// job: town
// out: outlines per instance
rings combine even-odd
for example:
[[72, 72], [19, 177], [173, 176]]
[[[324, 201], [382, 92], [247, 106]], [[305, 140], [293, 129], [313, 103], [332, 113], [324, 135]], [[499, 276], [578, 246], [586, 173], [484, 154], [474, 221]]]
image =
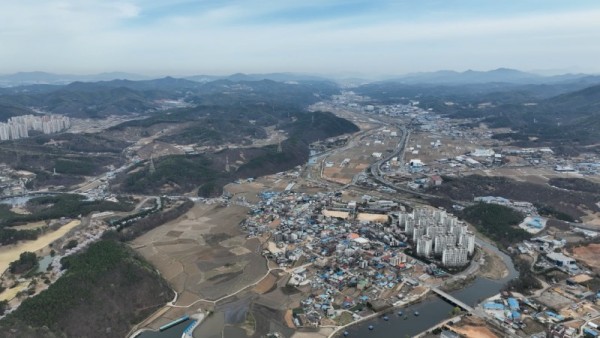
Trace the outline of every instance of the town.
[[[40, 173], [15, 169], [7, 164], [0, 167], [4, 211], [16, 219], [33, 219], [38, 211], [67, 202], [111, 207], [90, 213], [20, 222], [15, 228], [39, 239], [31, 243], [39, 263], [34, 273], [21, 274], [21, 260], [15, 238], [9, 238], [0, 298], [11, 315], [26, 300], [41, 294], [65, 274], [63, 259], [82, 253], [105, 236], [118, 236], [158, 269], [176, 293], [173, 300], [131, 328], [128, 337], [143, 337], [153, 331], [176, 327], [189, 337], [195, 332], [222, 334], [215, 322], [222, 319], [240, 303], [247, 307], [245, 320], [230, 325], [253, 333], [258, 326], [272, 338], [315, 333], [318, 337], [363, 336], [400, 327], [405, 335], [423, 337], [569, 337], [596, 336], [600, 331], [600, 286], [596, 258], [600, 251], [600, 205], [593, 190], [573, 178], [598, 182], [600, 159], [593, 151], [569, 157], [548, 147], [520, 147], [498, 136], [512, 133], [509, 128], [491, 128], [479, 120], [449, 118], [413, 99], [403, 104], [378, 104], [370, 98], [347, 91], [309, 106], [309, 111], [330, 111], [358, 126], [359, 131], [317, 140], [308, 146], [308, 161], [289, 170], [256, 177], [237, 177], [224, 186], [221, 197], [200, 197], [197, 193], [118, 194], [112, 188], [127, 171], [155, 173], [161, 158], [177, 155], [194, 156], [267, 146], [279, 155], [288, 136], [283, 128], [269, 127], [265, 137], [241, 144], [196, 145], [155, 142], [155, 136], [178, 131], [175, 127], [164, 128], [119, 150], [124, 163], [105, 166], [100, 174], [89, 174], [70, 186], [56, 184], [38, 190], [32, 183]], [[76, 133], [102, 128], [80, 119], [72, 119]], [[223, 172], [232, 173], [244, 162], [223, 156]], [[69, 119], [49, 118], [59, 129], [41, 128], [53, 133], [68, 127]], [[47, 168], [49, 178], [62, 175], [64, 168]], [[109, 129], [121, 119], [108, 117], [101, 127]], [[33, 117], [19, 117], [11, 121], [25, 121], [33, 126]], [[162, 214], [175, 215], [164, 223]]]

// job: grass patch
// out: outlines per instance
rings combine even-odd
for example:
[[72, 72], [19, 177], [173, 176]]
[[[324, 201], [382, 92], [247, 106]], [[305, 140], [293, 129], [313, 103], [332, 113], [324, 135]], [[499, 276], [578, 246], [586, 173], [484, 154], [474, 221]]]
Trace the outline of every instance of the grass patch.
[[352, 322], [353, 322], [353, 315], [348, 312], [344, 312], [339, 315], [339, 316], [335, 318], [336, 324], [341, 326], [346, 325]]

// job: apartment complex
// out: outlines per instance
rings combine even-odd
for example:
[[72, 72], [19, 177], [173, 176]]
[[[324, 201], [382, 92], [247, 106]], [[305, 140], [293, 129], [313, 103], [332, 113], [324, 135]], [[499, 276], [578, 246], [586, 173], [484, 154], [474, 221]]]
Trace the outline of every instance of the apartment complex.
[[472, 232], [468, 231], [467, 225], [460, 221], [454, 216], [443, 210], [424, 208], [416, 208], [410, 213], [400, 213], [398, 217], [398, 227], [403, 230], [408, 238], [411, 238], [416, 248], [416, 254], [425, 257], [434, 257], [441, 258], [442, 265], [450, 267], [462, 266], [468, 263], [468, 258], [473, 254], [475, 247], [475, 236]]
[[59, 132], [69, 128], [71, 124], [69, 117], [58, 115], [43, 115], [41, 116], [29, 115], [28, 115], [10, 117], [6, 123], [0, 122], [0, 140], [14, 140], [29, 137], [29, 131], [38, 131], [46, 134], [50, 134]]

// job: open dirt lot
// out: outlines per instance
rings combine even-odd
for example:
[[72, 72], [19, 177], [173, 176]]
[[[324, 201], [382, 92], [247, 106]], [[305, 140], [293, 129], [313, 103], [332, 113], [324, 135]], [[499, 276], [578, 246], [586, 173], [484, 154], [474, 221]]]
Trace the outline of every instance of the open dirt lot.
[[19, 292], [23, 291], [23, 290], [27, 289], [27, 284], [25, 283], [19, 283], [18, 285], [12, 288], [7, 288], [4, 292], [0, 293], [0, 301], [9, 301], [15, 298]]
[[[236, 183], [232, 183], [228, 184], [224, 187], [224, 191], [228, 192], [234, 199], [243, 198], [250, 202], [255, 203], [259, 200], [257, 194], [265, 190], [269, 190], [269, 186], [264, 184], [270, 182], [245, 182], [240, 184]], [[285, 184], [284, 186], [281, 190], [285, 189]]]
[[11, 227], [12, 229], [21, 231], [22, 230], [34, 230], [46, 226], [46, 222], [42, 221], [36, 221], [38, 222], [33, 222], [21, 225], [13, 226]]
[[452, 327], [452, 331], [457, 333], [468, 338], [500, 338], [492, 332], [485, 326], [473, 326], [467, 325], [469, 326], [457, 327]]
[[578, 175], [577, 174], [569, 173], [559, 173], [550, 168], [526, 166], [524, 167], [503, 167], [491, 169], [476, 170], [472, 172], [484, 176], [499, 176], [508, 177], [523, 182], [527, 182], [539, 184], [547, 184], [551, 178], [571, 178]]
[[[348, 146], [339, 151], [335, 151], [325, 158], [324, 162], [331, 162], [333, 166], [323, 168], [323, 176], [325, 179], [344, 184], [350, 183], [355, 175], [364, 171], [370, 164], [375, 162], [378, 159], [372, 156], [376, 152], [380, 153], [384, 156], [396, 147], [400, 139], [396, 136], [391, 136], [391, 132], [396, 130], [392, 128], [379, 128], [368, 133], [358, 139], [353, 140]], [[346, 159], [350, 160], [345, 162]]]
[[[483, 147], [483, 145], [472, 144], [461, 138], [458, 139], [429, 132], [414, 132], [411, 135], [407, 143], [406, 150], [404, 157], [407, 162], [410, 159], [420, 159], [425, 163], [430, 165], [435, 161], [442, 158], [452, 158], [471, 151], [479, 147]], [[431, 146], [431, 142], [435, 142], [440, 139], [441, 146], [435, 148]], [[413, 154], [412, 151], [418, 151], [418, 154]]]
[[51, 243], [65, 235], [68, 232], [80, 224], [80, 220], [74, 220], [64, 225], [57, 230], [48, 232], [40, 236], [36, 240], [30, 241], [23, 241], [16, 244], [4, 246], [0, 247], [0, 274], [2, 274], [8, 267], [10, 263], [18, 259], [21, 253], [26, 251], [33, 252], [43, 249]]
[[225, 207], [218, 205], [197, 204], [189, 212], [177, 219], [152, 230], [133, 241], [132, 246], [154, 265], [180, 296], [175, 304], [186, 306], [200, 299], [217, 300], [257, 281], [265, 275], [267, 271], [265, 259], [257, 253], [260, 243], [257, 239], [247, 239], [237, 226], [246, 216], [247, 208], [236, 206]]
[[577, 247], [573, 248], [573, 256], [577, 259], [583, 261], [587, 265], [595, 269], [600, 269], [600, 259], [599, 261], [600, 253], [600, 244], [588, 244], [590, 245]]
[[490, 330], [481, 319], [470, 317], [464, 317], [462, 321], [456, 326], [448, 326], [451, 330], [465, 337], [472, 338], [497, 338], [501, 337], [497, 335]]
[[582, 217], [582, 220], [584, 224], [598, 226], [599, 229], [600, 227], [600, 212], [593, 212], [589, 211], [587, 215]]
[[379, 222], [384, 223], [388, 221], [388, 215], [386, 214], [377, 214], [363, 213], [359, 213], [356, 218], [360, 221]]
[[329, 337], [331, 333], [333, 333], [334, 329], [332, 328], [321, 328], [317, 330], [319, 331], [313, 332], [298, 332], [294, 333], [293, 338], [322, 338]]
[[556, 309], [560, 309], [572, 304], [572, 300], [551, 289], [539, 296], [536, 300], [543, 305]]

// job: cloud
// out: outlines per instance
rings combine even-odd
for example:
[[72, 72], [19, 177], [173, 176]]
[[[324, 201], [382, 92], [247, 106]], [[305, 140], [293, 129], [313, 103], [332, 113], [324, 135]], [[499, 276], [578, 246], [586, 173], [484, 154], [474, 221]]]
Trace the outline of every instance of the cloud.
[[[88, 72], [121, 70], [155, 74], [212, 73], [287, 71], [319, 72], [324, 73], [351, 71], [394, 73], [451, 68], [457, 69], [478, 68], [483, 69], [504, 66], [526, 69], [533, 68], [561, 68], [577, 65], [596, 71], [596, 61], [600, 56], [600, 47], [593, 41], [600, 41], [600, 9], [559, 11], [545, 13], [515, 12], [498, 15], [473, 15], [442, 8], [430, 17], [418, 12], [412, 17], [406, 13], [395, 15], [393, 2], [384, 2], [375, 7], [356, 0], [346, 6], [355, 6], [342, 13], [326, 15], [315, 12], [323, 9], [322, 1], [172, 1], [118, 1], [84, 0], [45, 1], [23, 0], [0, 5], [0, 72], [38, 69], [65, 72]], [[341, 0], [328, 2], [327, 8], [341, 6]]]

